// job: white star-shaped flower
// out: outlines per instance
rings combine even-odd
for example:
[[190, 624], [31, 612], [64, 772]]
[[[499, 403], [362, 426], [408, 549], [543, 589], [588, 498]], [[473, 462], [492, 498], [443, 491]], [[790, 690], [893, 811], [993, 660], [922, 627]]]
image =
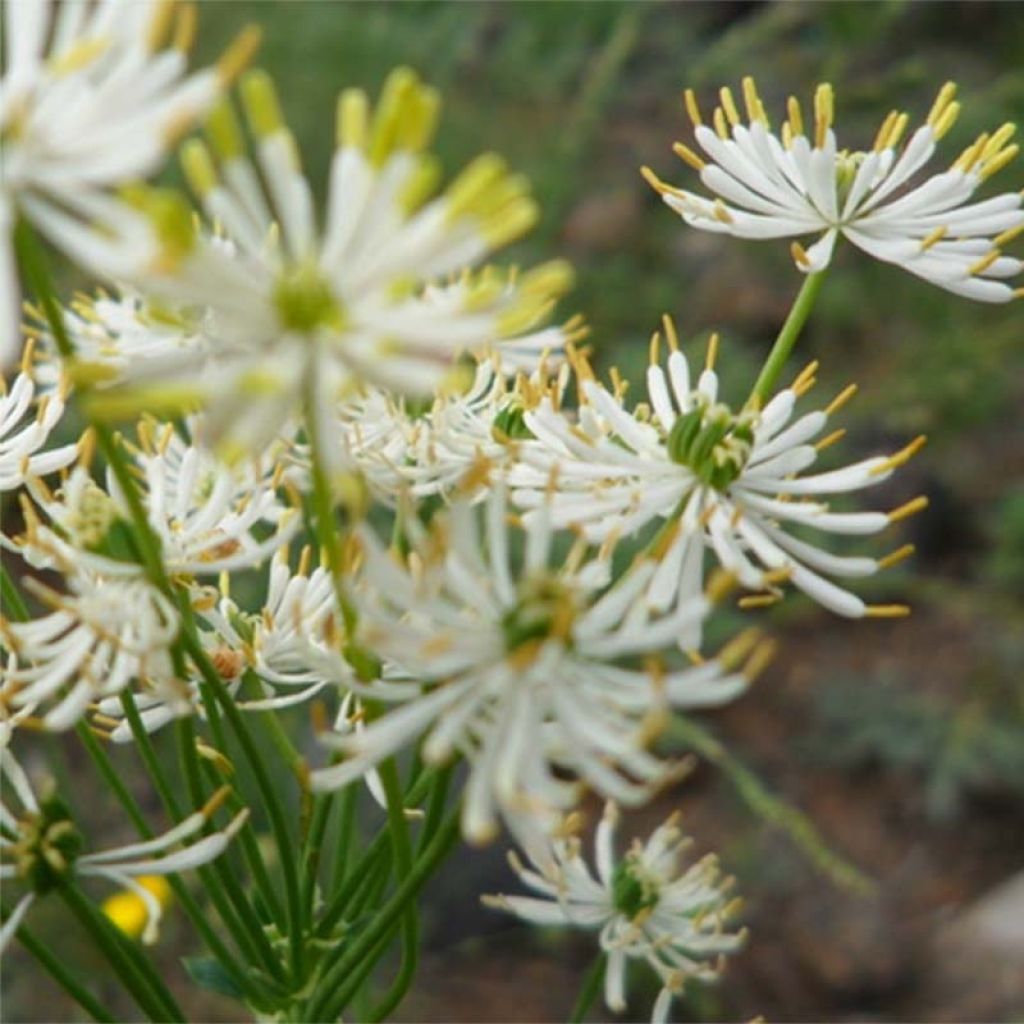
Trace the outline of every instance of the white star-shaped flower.
[[981, 301], [1006, 302], [1023, 293], [1003, 280], [1019, 274], [1024, 262], [1003, 254], [1002, 248], [1024, 229], [1021, 192], [1009, 192], [976, 202], [971, 199], [982, 184], [1013, 159], [1020, 147], [1009, 143], [1016, 127], [1009, 123], [978, 138], [946, 169], [914, 183], [959, 112], [953, 82], [942, 87], [927, 119], [899, 149], [910, 118], [893, 110], [881, 125], [872, 148], [866, 151], [840, 150], [832, 127], [834, 102], [831, 85], [819, 85], [814, 101], [814, 121], [806, 124], [799, 102], [791, 96], [780, 136], [775, 134], [751, 78], [742, 82], [747, 118], [742, 118], [729, 88], [723, 88], [710, 126], [703, 122], [693, 90], [686, 90], [686, 105], [694, 125], [695, 138], [707, 159], [678, 142], [674, 150], [697, 171], [714, 199], [664, 184], [646, 167], [643, 173], [666, 201], [690, 226], [749, 239], [793, 238], [824, 232], [809, 249], [793, 243], [794, 260], [803, 272], [819, 272], [829, 264], [839, 235], [877, 259], [894, 264], [946, 290]]

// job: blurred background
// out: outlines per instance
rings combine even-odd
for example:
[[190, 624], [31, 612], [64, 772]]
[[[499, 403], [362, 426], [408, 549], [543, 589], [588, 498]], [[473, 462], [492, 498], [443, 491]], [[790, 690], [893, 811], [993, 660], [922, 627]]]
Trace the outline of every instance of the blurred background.
[[[622, 826], [621, 839], [645, 833], [677, 806], [700, 851], [716, 849], [743, 897], [752, 939], [717, 987], [691, 987], [674, 1012], [681, 1020], [1024, 1020], [1024, 348], [1021, 305], [989, 307], [957, 298], [843, 247], [788, 372], [820, 358], [818, 397], [826, 401], [851, 380], [862, 390], [841, 416], [849, 434], [836, 457], [845, 460], [896, 449], [921, 432], [930, 437], [926, 450], [869, 499], [884, 510], [924, 492], [931, 507], [870, 549], [877, 555], [912, 541], [917, 557], [873, 580], [864, 597], [913, 604], [909, 620], [848, 623], [796, 597], [760, 621], [780, 638], [780, 654], [748, 697], [701, 721], [730, 753], [701, 744], [706, 757], [686, 782]], [[709, 331], [720, 330], [725, 399], [744, 397], [800, 283], [784, 243], [748, 243], [693, 231], [661, 204], [637, 173], [647, 163], [669, 182], [695, 186], [695, 175], [671, 154], [673, 140], [691, 141], [679, 94], [692, 85], [708, 108], [718, 87], [753, 73], [770, 114], [779, 115], [790, 91], [807, 103], [818, 80], [835, 85], [840, 143], [867, 148], [887, 110], [896, 105], [921, 120], [945, 79], [958, 80], [965, 111], [944, 144], [943, 166], [981, 131], [1024, 116], [1024, 5], [1013, 3], [684, 3], [204, 2], [197, 62], [211, 60], [248, 20], [266, 29], [261, 62], [275, 74], [309, 174], [322, 189], [333, 144], [334, 96], [343, 85], [363, 85], [374, 94], [392, 66], [408, 63], [443, 91], [445, 107], [437, 146], [449, 173], [488, 147], [530, 176], [545, 213], [539, 229], [509, 256], [527, 262], [562, 255], [576, 264], [579, 284], [561, 312], [585, 312], [598, 367], [617, 366], [640, 390], [649, 334], [664, 311], [673, 314], [690, 352], [701, 353]], [[501, 841], [488, 851], [460, 851], [425, 896], [426, 949], [417, 982], [399, 1017], [409, 1021], [552, 1021], [565, 1019], [594, 950], [588, 937], [529, 929], [479, 906], [478, 893], [515, 888]], [[4, 966], [4, 1018], [28, 1021], [75, 1019], [18, 951]], [[233, 1005], [189, 988], [179, 965], [189, 934], [173, 910], [157, 955], [197, 1020], [233, 1020]], [[656, 991], [639, 970], [627, 1019], [646, 1019]], [[118, 819], [75, 775], [74, 786], [91, 807], [90, 832]], [[33, 912], [36, 933], [52, 935], [62, 917], [44, 904]], [[1024, 185], [1019, 160], [985, 194]], [[61, 947], [88, 967], [93, 953], [71, 934]], [[596, 1004], [590, 1019], [612, 1019]]]

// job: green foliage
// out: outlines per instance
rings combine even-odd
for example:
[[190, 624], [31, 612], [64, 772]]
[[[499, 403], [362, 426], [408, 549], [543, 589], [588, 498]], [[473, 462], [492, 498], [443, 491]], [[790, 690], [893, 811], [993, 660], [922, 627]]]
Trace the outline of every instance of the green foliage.
[[962, 812], [962, 803], [972, 794], [995, 791], [1012, 793], [1024, 799], [1024, 700], [1008, 700], [1006, 693], [972, 695], [972, 699], [956, 702], [911, 693], [904, 680], [883, 677], [874, 680], [842, 679], [820, 688], [818, 702], [819, 723], [803, 744], [806, 750], [819, 761], [851, 768], [875, 766], [909, 775], [922, 783], [925, 812], [934, 820], [949, 821]]

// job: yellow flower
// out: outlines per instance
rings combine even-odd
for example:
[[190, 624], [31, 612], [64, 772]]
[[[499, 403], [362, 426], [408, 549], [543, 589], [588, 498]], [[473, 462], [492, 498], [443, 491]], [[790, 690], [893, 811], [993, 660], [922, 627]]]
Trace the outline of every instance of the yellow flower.
[[[118, 929], [131, 938], [138, 939], [142, 934], [148, 919], [146, 907], [141, 896], [131, 889], [126, 888], [107, 898], [102, 905], [102, 911]], [[138, 880], [139, 885], [154, 897], [162, 909], [166, 910], [173, 898], [171, 886], [164, 876], [140, 876]]]

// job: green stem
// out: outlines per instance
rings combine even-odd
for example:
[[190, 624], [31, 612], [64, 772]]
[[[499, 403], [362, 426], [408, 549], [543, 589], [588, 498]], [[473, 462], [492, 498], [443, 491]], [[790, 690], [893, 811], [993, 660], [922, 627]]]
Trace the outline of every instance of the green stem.
[[355, 827], [358, 807], [359, 786], [351, 785], [343, 790], [340, 800], [340, 808], [336, 832], [334, 856], [334, 865], [330, 883], [330, 892], [338, 892], [345, 881], [355, 855], [356, 831]]
[[159, 978], [143, 966], [144, 959], [140, 953], [137, 958], [130, 955], [133, 950], [116, 929], [89, 901], [73, 882], [60, 887], [60, 893], [68, 907], [83, 926], [141, 1009], [155, 1022], [182, 1021], [186, 1019]]
[[[237, 986], [253, 1001], [258, 1003], [265, 1000], [265, 996], [250, 984], [244, 971], [207, 921], [206, 916], [179, 877], [171, 875], [166, 877], [177, 899], [208, 949], [221, 964]], [[137, 803], [130, 793], [96, 737], [86, 724], [80, 723], [77, 729], [78, 735], [104, 781], [114, 793], [143, 839], [151, 839], [154, 834], [145, 819]]]
[[769, 792], [752, 771], [730, 753], [709, 731], [677, 712], [671, 719], [668, 734], [720, 768], [733, 784], [744, 803], [756, 814], [785, 833], [793, 844], [805, 854], [815, 867], [839, 887], [861, 893], [870, 891], [875, 884], [858, 869], [828, 847], [813, 823], [807, 816]]
[[771, 350], [768, 355], [751, 393], [750, 401], [764, 404], [768, 398], [812, 309], [824, 279], [824, 271], [807, 275], [782, 328]]
[[[402, 944], [402, 958], [400, 967], [391, 987], [379, 1003], [370, 1010], [369, 1019], [373, 1023], [386, 1019], [403, 998], [414, 977], [418, 961], [419, 931], [417, 910], [415, 900], [410, 900], [403, 915], [401, 928]], [[386, 794], [389, 825], [395, 857], [397, 875], [399, 879], [405, 878], [412, 870], [413, 857], [412, 848], [403, 802], [403, 796], [396, 763], [393, 757], [383, 761], [378, 770]]]
[[[14, 935], [22, 945], [54, 979], [62, 989], [96, 1021], [106, 1024], [113, 1024], [116, 1018], [72, 975], [68, 972], [61, 960], [53, 954], [22, 925]], [[5, 921], [10, 914], [6, 907], [0, 907], [0, 917]]]
[[606, 954], [602, 951], [595, 958], [585, 977], [577, 998], [569, 1017], [569, 1024], [581, 1024], [584, 1020], [588, 1011], [599, 991], [604, 977], [606, 965]]
[[28, 608], [6, 567], [0, 562], [0, 597], [3, 613], [10, 619], [14, 621], [25, 621], [29, 618]]
[[329, 1003], [341, 1010], [351, 993], [341, 987], [379, 943], [387, 937], [404, 913], [408, 902], [416, 897], [419, 891], [453, 846], [459, 834], [459, 809], [457, 806], [438, 831], [424, 853], [413, 865], [409, 873], [399, 884], [392, 896], [380, 909], [368, 926], [323, 975], [310, 1011], [310, 1020], [336, 1019], [338, 1012], [325, 1017], [324, 1013]]

